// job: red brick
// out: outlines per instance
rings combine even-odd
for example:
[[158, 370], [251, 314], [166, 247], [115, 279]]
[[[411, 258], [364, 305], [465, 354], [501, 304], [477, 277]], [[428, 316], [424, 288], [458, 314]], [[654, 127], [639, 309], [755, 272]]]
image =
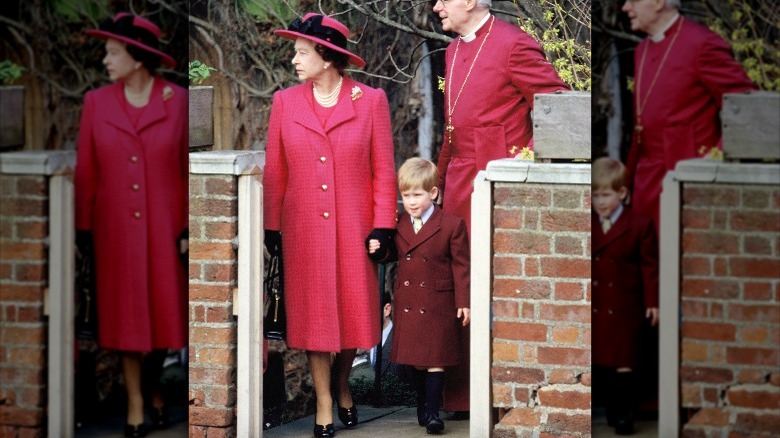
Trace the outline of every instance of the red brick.
[[555, 385], [551, 386], [545, 386], [539, 389], [537, 393], [542, 406], [546, 406], [554, 408], [573, 409], [590, 409], [591, 405], [591, 394], [588, 392], [578, 391], [574, 385]]
[[704, 405], [714, 406], [720, 403], [720, 390], [715, 387], [704, 387], [703, 390]]
[[780, 268], [780, 259], [773, 259], [750, 257], [752, 258], [732, 258], [730, 261], [730, 267], [731, 275], [736, 277], [763, 278], [776, 279]]
[[231, 328], [195, 327], [190, 330], [190, 339], [197, 340], [211, 345], [218, 344], [228, 344], [235, 343], [236, 337], [236, 328]]
[[582, 203], [583, 199], [583, 190], [553, 190], [553, 205], [555, 208], [568, 209], [583, 209]]
[[45, 322], [45, 317], [43, 314], [43, 308], [42, 304], [36, 303], [32, 305], [19, 305], [17, 308], [17, 314], [16, 321], [20, 323], [28, 323]]
[[773, 323], [777, 324], [780, 320], [780, 308], [776, 305], [767, 305], [761, 304], [755, 305], [735, 303], [729, 303], [729, 315], [730, 319], [738, 321], [746, 321], [756, 323]]
[[738, 281], [731, 279], [695, 279], [685, 278], [682, 280], [681, 295], [685, 297], [699, 297], [713, 299], [732, 299], [739, 297], [740, 286]]
[[590, 279], [591, 265], [590, 259], [555, 258], [549, 257], [544, 257], [541, 264], [543, 276], [553, 278], [577, 278]]
[[701, 367], [681, 366], [680, 371], [680, 378], [681, 382], [686, 382], [725, 383], [733, 381], [733, 370], [726, 368], [715, 368]]
[[704, 257], [683, 255], [682, 262], [682, 276], [702, 276], [711, 275], [711, 263], [709, 257]]
[[226, 283], [237, 278], [237, 266], [234, 264], [216, 264], [208, 263], [203, 265], [204, 275], [203, 281], [210, 282]]
[[12, 278], [12, 265], [9, 263], [0, 263], [0, 280], [11, 280]]
[[208, 222], [204, 224], [204, 231], [208, 239], [231, 240], [237, 236], [238, 232], [237, 222]]
[[721, 232], [685, 232], [683, 235], [682, 244], [683, 252], [687, 254], [738, 254], [740, 251], [739, 238], [738, 234]]
[[507, 385], [492, 385], [493, 401], [493, 406], [502, 406], [509, 407], [513, 406], [513, 400], [512, 387]]
[[530, 388], [526, 387], [514, 387], [514, 399], [516, 403], [520, 403], [524, 405], [527, 405], [529, 401], [531, 396], [531, 392]]
[[574, 305], [564, 305], [545, 303], [541, 304], [540, 318], [543, 320], [562, 321], [582, 323], [589, 323], [591, 319], [591, 311], [590, 306], [586, 304]]
[[206, 434], [209, 428], [204, 426], [199, 426], [189, 425], [189, 438], [208, 438]]
[[526, 208], [541, 207], [550, 207], [551, 203], [552, 193], [551, 189], [545, 188], [538, 186], [529, 186], [517, 187], [517, 185], [507, 186], [509, 185], [497, 185], [494, 191], [494, 203], [497, 205], [510, 205], [515, 206], [519, 205]]
[[697, 384], [682, 384], [681, 387], [681, 406], [685, 407], [688, 406], [701, 406], [701, 386]]
[[549, 235], [530, 232], [514, 232], [497, 230], [493, 235], [494, 242], [493, 243], [495, 253], [512, 254], [549, 254], [551, 250], [551, 239]]
[[745, 300], [750, 301], [768, 301], [772, 300], [772, 284], [768, 282], [746, 282], [743, 284], [744, 292], [743, 292]]
[[751, 209], [769, 209], [771, 190], [757, 189], [750, 187], [746, 187], [741, 191], [742, 199], [742, 206]]
[[517, 318], [519, 315], [519, 304], [515, 301], [496, 299], [492, 303], [493, 314], [495, 318]]
[[686, 423], [683, 428], [681, 435], [682, 438], [709, 438], [702, 429], [699, 428], [699, 426], [692, 426]]
[[735, 428], [743, 432], [747, 432], [773, 434], [780, 430], [780, 415], [776, 414], [737, 413]]
[[211, 426], [222, 427], [234, 424], [235, 420], [235, 408], [225, 409], [218, 409], [196, 406], [194, 406], [189, 409], [189, 425]]
[[564, 344], [574, 344], [579, 340], [579, 336], [580, 330], [575, 327], [557, 326], [552, 328], [552, 340], [557, 343]]
[[44, 350], [40, 348], [22, 348], [18, 347], [10, 349], [10, 357], [9, 362], [12, 364], [26, 366], [46, 366], [46, 355]]
[[44, 221], [39, 222], [17, 222], [15, 225], [17, 238], [22, 239], [43, 239], [47, 237], [49, 232], [48, 227], [48, 222]]
[[190, 280], [202, 280], [201, 275], [201, 267], [202, 265], [198, 263], [189, 263], [188, 276]]
[[541, 214], [538, 210], [524, 210], [523, 215], [523, 229], [528, 230], [540, 230], [541, 226], [540, 222]]
[[497, 256], [493, 258], [493, 274], [497, 276], [508, 275], [514, 275], [518, 276], [522, 274], [522, 262], [520, 257], [505, 257]]
[[767, 385], [758, 386], [757, 385], [746, 386], [732, 387], [727, 390], [728, 401], [730, 406], [757, 409], [766, 409], [776, 411], [780, 410], [780, 390]]
[[681, 304], [682, 308], [682, 314], [684, 318], [703, 318], [708, 315], [707, 308], [707, 304], [705, 301], [697, 300], [684, 299]]
[[220, 218], [237, 216], [238, 211], [236, 199], [218, 199], [207, 197], [190, 199], [190, 214], [202, 217], [216, 217]]
[[495, 209], [493, 212], [493, 224], [495, 229], [500, 229], [519, 230], [522, 225], [522, 216], [521, 211], [515, 210]]
[[16, 265], [15, 272], [15, 279], [19, 282], [29, 282], [44, 281], [47, 276], [47, 265], [43, 264], [20, 263]]
[[551, 369], [549, 375], [549, 384], [572, 384], [577, 383], [577, 377], [574, 371], [567, 369]]
[[735, 207], [739, 205], [739, 190], [730, 188], [700, 185], [687, 185], [683, 191], [683, 205], [723, 208], [730, 207]]
[[512, 409], [501, 419], [499, 424], [504, 425], [530, 427], [537, 428], [540, 424], [542, 413], [533, 409], [533, 408], [518, 407]]
[[537, 306], [535, 303], [527, 302], [525, 302], [521, 304], [522, 308], [521, 307], [522, 317], [526, 319], [531, 319], [535, 318]]
[[568, 236], [555, 236], [554, 251], [556, 254], [563, 255], [584, 255], [582, 241], [582, 239], [578, 237]]
[[741, 384], [763, 384], [767, 382], [766, 374], [762, 370], [752, 369], [739, 370], [737, 378], [737, 382]]
[[48, 202], [46, 200], [26, 198], [19, 198], [9, 202], [4, 203], [2, 208], [3, 214], [8, 216], [29, 217], [45, 217], [47, 213]]
[[22, 260], [21, 261], [45, 260], [45, 248], [43, 243], [4, 242], [0, 248], [1, 258], [6, 261]]
[[215, 323], [236, 322], [233, 313], [232, 306], [209, 306], [205, 308], [205, 321], [211, 323]]
[[549, 298], [552, 292], [549, 280], [534, 280], [512, 279], [494, 279], [494, 289], [493, 294], [495, 298], [503, 298], [541, 299]]
[[529, 277], [537, 277], [541, 275], [540, 263], [540, 259], [537, 257], [525, 257], [525, 265], [524, 274]]
[[745, 254], [768, 255], [772, 255], [772, 249], [771, 240], [765, 237], [759, 236], [744, 236], [743, 243], [743, 251]]
[[547, 325], [543, 324], [523, 323], [497, 321], [493, 322], [492, 336], [496, 339], [505, 339], [536, 342], [543, 342], [547, 341]]
[[584, 297], [584, 289], [582, 283], [576, 282], [566, 282], [560, 281], [555, 283], [554, 290], [555, 288], [555, 299], [561, 301], [581, 301]]
[[44, 429], [41, 427], [36, 427], [34, 428], [19, 428], [19, 433], [18, 438], [44, 438]]
[[10, 327], [4, 327], [0, 334], [0, 338], [5, 345], [14, 344], [34, 345], [43, 344], [45, 340], [45, 330], [41, 327], [23, 327], [14, 326]]
[[746, 326], [739, 329], [739, 339], [743, 345], [748, 344], [765, 343], [768, 339], [769, 334], [766, 326]]
[[[231, 368], [205, 368], [201, 366], [193, 361], [191, 361], [189, 368], [189, 379], [190, 387], [201, 385], [207, 385], [212, 386], [217, 385], [221, 385], [225, 386], [234, 384], [235, 380], [235, 369]], [[190, 351], [194, 353], [194, 348], [191, 347]]]
[[227, 348], [198, 348], [196, 354], [196, 359], [199, 364], [224, 365], [230, 366], [236, 364], [236, 353], [235, 349]]
[[208, 406], [235, 407], [237, 394], [235, 389], [221, 388], [210, 388], [206, 394], [206, 402]]
[[230, 176], [225, 177], [208, 177], [204, 179], [205, 191], [206, 195], [237, 196], [237, 178]]
[[42, 385], [44, 381], [45, 370], [38, 368], [29, 369], [31, 368], [6, 367], [0, 367], [0, 382], [7, 384], [38, 385]]
[[735, 324], [717, 323], [691, 322], [683, 322], [682, 327], [682, 336], [685, 338], [721, 341], [734, 341], [736, 337], [736, 328]]
[[731, 226], [733, 230], [745, 231], [780, 232], [780, 215], [776, 212], [742, 211], [732, 211], [730, 215]]
[[769, 381], [772, 385], [776, 386], [780, 386], [780, 372], [772, 372], [769, 377]]
[[581, 340], [581, 344], [584, 346], [590, 346], [591, 344], [591, 340], [592, 336], [591, 333], [591, 329], [587, 328], [583, 330]]
[[230, 242], [216, 243], [212, 243], [190, 242], [190, 260], [198, 260], [211, 261], [215, 260], [230, 261], [236, 258], [236, 252]]
[[724, 311], [725, 307], [723, 302], [712, 302], [710, 305], [710, 317], [713, 319], [720, 319], [724, 318]]
[[542, 211], [541, 215], [542, 230], [549, 231], [570, 231], [588, 233], [590, 232], [591, 222], [590, 212], [582, 211], [560, 211], [555, 210], [551, 211]]
[[519, 359], [519, 349], [517, 344], [508, 343], [502, 342], [493, 342], [493, 360], [499, 362], [517, 362]]
[[189, 301], [204, 301], [227, 302], [232, 302], [233, 297], [232, 286], [221, 285], [195, 284], [191, 283], [189, 286]]
[[42, 426], [43, 422], [43, 409], [37, 408], [23, 408], [15, 406], [0, 406], [0, 424], [11, 426], [24, 426], [29, 427]]
[[42, 177], [20, 177], [16, 182], [16, 194], [21, 195], [36, 196], [43, 197], [47, 195], [47, 187], [46, 178]]
[[762, 348], [738, 347], [727, 347], [727, 359], [729, 364], [757, 365], [780, 366], [780, 350], [776, 349]]
[[713, 275], [720, 277], [724, 277], [729, 275], [729, 259], [726, 257], [714, 257], [713, 262]]
[[708, 346], [705, 344], [688, 342], [683, 339], [681, 350], [681, 357], [682, 361], [686, 363], [693, 362], [703, 362], [707, 361], [708, 357]]
[[555, 412], [548, 413], [546, 428], [549, 431], [564, 432], [572, 432], [584, 435], [590, 434], [591, 428], [591, 416], [587, 415]]
[[689, 424], [696, 425], [718, 427], [724, 427], [728, 425], [729, 421], [729, 413], [725, 409], [719, 408], [707, 408], [705, 407], [696, 412], [689, 421]]
[[545, 382], [545, 375], [544, 370], [532, 368], [509, 367], [499, 366], [492, 366], [492, 378], [494, 383], [530, 384], [540, 384]]
[[682, 212], [682, 229], [709, 229], [711, 226], [712, 211], [708, 209], [697, 209], [685, 208]]
[[570, 366], [590, 366], [590, 351], [585, 349], [554, 347], [543, 347], [541, 346], [537, 349], [538, 353], [538, 362], [541, 364], [563, 365]]

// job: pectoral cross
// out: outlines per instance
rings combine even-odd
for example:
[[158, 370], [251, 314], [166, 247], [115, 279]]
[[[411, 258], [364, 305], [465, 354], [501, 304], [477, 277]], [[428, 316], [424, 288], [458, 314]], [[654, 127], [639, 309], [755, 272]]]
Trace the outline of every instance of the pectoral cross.
[[449, 123], [445, 126], [445, 129], [448, 133], [448, 140], [451, 145], [452, 142], [452, 130], [453, 132], [455, 128], [454, 127], [451, 123], [451, 119]]
[[637, 145], [641, 144], [641, 135], [643, 130], [643, 126], [638, 124], [634, 127], [635, 132], [636, 130]]

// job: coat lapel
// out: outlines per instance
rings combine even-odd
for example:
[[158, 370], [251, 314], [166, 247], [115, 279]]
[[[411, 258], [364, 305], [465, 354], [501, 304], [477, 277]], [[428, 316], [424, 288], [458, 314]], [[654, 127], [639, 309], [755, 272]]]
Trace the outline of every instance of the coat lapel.
[[167, 117], [167, 113], [163, 101], [163, 92], [164, 82], [161, 78], [157, 77], [154, 80], [153, 88], [150, 95], [148, 104], [140, 118], [136, 132], [140, 134], [145, 129], [151, 125]]
[[612, 226], [606, 234], [603, 233], [600, 221], [597, 214], [593, 214], [592, 227], [592, 231], [594, 238], [594, 244], [593, 253], [597, 252], [617, 239], [629, 230], [629, 226], [631, 221], [630, 211], [626, 206], [624, 209], [619, 218]]
[[319, 134], [324, 137], [326, 137], [325, 132], [314, 111], [314, 101], [313, 94], [311, 91], [311, 85], [307, 83], [303, 86], [296, 88], [295, 98], [293, 101], [293, 107], [298, 108], [302, 108], [305, 110], [296, 110], [294, 116], [294, 122], [299, 124], [304, 127]]
[[351, 98], [351, 90], [354, 84], [350, 78], [344, 76], [344, 80], [340, 91], [337, 105], [332, 115], [328, 120], [325, 128], [325, 132], [329, 132], [341, 124], [350, 120], [356, 116], [352, 99]]
[[117, 82], [113, 84], [110, 95], [112, 97], [109, 101], [105, 103], [105, 113], [111, 116], [105, 118], [108, 123], [113, 125], [117, 128], [130, 134], [135, 136], [136, 132], [132, 125], [126, 112], [123, 104], [124, 98], [122, 94], [124, 91], [122, 82]]
[[411, 252], [417, 247], [438, 233], [441, 227], [441, 218], [440, 209], [435, 207], [434, 211], [430, 218], [425, 223], [417, 234], [414, 233], [409, 215], [405, 214], [401, 219], [401, 223], [398, 228], [399, 234], [410, 244], [406, 252]]

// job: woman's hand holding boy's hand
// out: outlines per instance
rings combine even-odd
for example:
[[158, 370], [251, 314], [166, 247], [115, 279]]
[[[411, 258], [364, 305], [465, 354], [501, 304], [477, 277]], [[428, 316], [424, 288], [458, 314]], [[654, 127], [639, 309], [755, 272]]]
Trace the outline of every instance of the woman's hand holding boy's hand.
[[[390, 259], [395, 257], [394, 249], [396, 248], [393, 240], [395, 232], [395, 229], [390, 229], [376, 228], [371, 231], [365, 242], [369, 257], [373, 261], [380, 263], [383, 263], [391, 261]], [[372, 251], [372, 241], [374, 246]]]
[[461, 318], [461, 316], [463, 316], [463, 320], [462, 324], [464, 327], [469, 324], [470, 320], [470, 309], [468, 308], [459, 308], [457, 312], [457, 318]]
[[380, 244], [378, 240], [376, 239], [370, 239], [369, 242], [368, 246], [368, 250], [369, 254], [373, 254], [380, 248]]
[[647, 308], [646, 311], [646, 318], [647, 318], [651, 319], [650, 323], [653, 327], [657, 325], [658, 321], [659, 314], [659, 310], [656, 306], [651, 308]]

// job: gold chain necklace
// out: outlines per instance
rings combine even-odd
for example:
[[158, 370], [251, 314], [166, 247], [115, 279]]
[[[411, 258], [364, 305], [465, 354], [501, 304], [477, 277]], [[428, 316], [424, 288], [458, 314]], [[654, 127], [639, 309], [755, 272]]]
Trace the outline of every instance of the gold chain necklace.
[[[641, 58], [636, 83], [636, 124], [634, 130], [636, 131], [637, 145], [641, 145], [641, 136], [643, 129], [641, 122], [642, 113], [647, 104], [648, 98], [642, 105], [641, 100], [641, 96], [640, 79], [641, 81], [647, 51], [650, 44], [649, 42], [645, 47]], [[652, 90], [677, 38], [681, 32], [681, 29], [683, 18], [680, 14], [677, 31], [673, 37], [666, 51], [646, 93], [646, 97], [649, 97]]]
[[448, 142], [452, 144], [452, 132], [455, 128], [452, 124], [452, 115], [467, 81], [469, 78], [475, 64], [483, 47], [491, 32], [495, 17], [492, 17], [491, 23], [485, 36], [478, 50], [456, 97], [454, 105], [451, 102], [452, 81], [455, 64], [461, 40], [459, 37], [456, 47], [455, 53], [453, 57], [449, 80], [447, 81], [447, 85], [451, 91], [447, 94], [448, 108], [448, 123], [445, 128], [448, 133]]
[[314, 96], [318, 103], [324, 107], [330, 107], [334, 105], [337, 101], [342, 85], [343, 81], [343, 76], [341, 76], [339, 82], [336, 87], [332, 92], [327, 95], [322, 95], [317, 91], [316, 87], [313, 83], [313, 90]]

